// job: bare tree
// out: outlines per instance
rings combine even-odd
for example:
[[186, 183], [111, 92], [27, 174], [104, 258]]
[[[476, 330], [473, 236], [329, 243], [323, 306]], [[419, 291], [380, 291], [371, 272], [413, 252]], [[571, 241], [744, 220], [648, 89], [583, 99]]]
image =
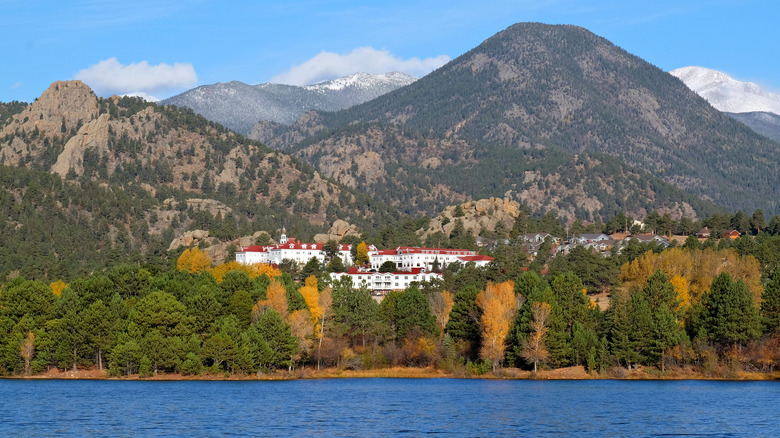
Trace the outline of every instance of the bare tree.
[[548, 330], [547, 326], [547, 321], [550, 315], [551, 307], [548, 303], [542, 302], [535, 302], [531, 305], [532, 319], [531, 325], [532, 331], [528, 338], [523, 341], [523, 350], [521, 354], [523, 358], [534, 363], [534, 375], [538, 370], [538, 362], [548, 359], [548, 350], [544, 343], [544, 336]]

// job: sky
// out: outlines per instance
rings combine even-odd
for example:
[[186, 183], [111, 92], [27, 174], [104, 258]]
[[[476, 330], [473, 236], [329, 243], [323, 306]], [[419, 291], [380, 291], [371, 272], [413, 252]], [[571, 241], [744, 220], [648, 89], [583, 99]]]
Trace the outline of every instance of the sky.
[[773, 0], [647, 0], [640, 2], [620, 0], [432, 0], [357, 1], [353, 0], [289, 0], [283, 1], [197, 0], [0, 0], [0, 101], [33, 101], [55, 80], [83, 79], [100, 96], [137, 93], [162, 99], [201, 85], [236, 80], [251, 84], [270, 82], [297, 84], [315, 83], [360, 71], [378, 73], [401, 71], [420, 77], [473, 48], [492, 35], [517, 22], [580, 25], [666, 71], [692, 65], [720, 70], [739, 80], [755, 82], [771, 91], [780, 92], [780, 25], [780, 2]]

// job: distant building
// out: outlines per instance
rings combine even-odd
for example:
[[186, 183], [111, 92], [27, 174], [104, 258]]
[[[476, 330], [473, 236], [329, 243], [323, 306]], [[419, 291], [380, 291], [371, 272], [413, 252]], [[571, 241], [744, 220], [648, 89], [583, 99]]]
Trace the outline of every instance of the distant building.
[[577, 236], [572, 236], [570, 242], [575, 244], [584, 245], [590, 243], [601, 241], [605, 241], [610, 240], [609, 236], [603, 233], [597, 234], [584, 234]]
[[[473, 262], [476, 266], [481, 267], [492, 261], [492, 257], [478, 255], [475, 251], [463, 249], [450, 249], [401, 246], [390, 250], [379, 250], [373, 245], [368, 245], [368, 250], [370, 269], [377, 270], [386, 262], [393, 262], [398, 271], [408, 272], [414, 269], [421, 269], [425, 271], [431, 271], [437, 264], [441, 269], [453, 263], [467, 264]], [[241, 247], [236, 253], [236, 261], [245, 264], [265, 263], [270, 264], [279, 264], [286, 259], [295, 261], [300, 265], [307, 263], [311, 258], [315, 258], [323, 264], [325, 260], [324, 244], [318, 243], [302, 243], [293, 238], [288, 238], [283, 230], [278, 244]], [[342, 245], [339, 248], [338, 254], [346, 266], [353, 265], [352, 252], [352, 245]]]
[[724, 238], [728, 238], [732, 240], [734, 240], [740, 237], [741, 233], [737, 230], [733, 229], [732, 230], [728, 230], [723, 232], [722, 237]]
[[[296, 261], [299, 265], [304, 265], [312, 258], [316, 258], [320, 263], [324, 263], [325, 259], [325, 253], [323, 249], [324, 244], [318, 243], [303, 243], [299, 242], [294, 238], [288, 238], [283, 228], [279, 243], [271, 245], [253, 246], [249, 246], [241, 247], [236, 253], [236, 261], [243, 264], [254, 264], [259, 263], [280, 265], [284, 259]], [[346, 266], [353, 263], [351, 250], [353, 245], [342, 245], [339, 245], [338, 255]], [[369, 251], [377, 249], [369, 245]]]
[[382, 273], [371, 270], [360, 269], [356, 267], [351, 267], [347, 272], [341, 273], [331, 273], [330, 277], [333, 281], [348, 277], [352, 280], [353, 287], [357, 288], [364, 287], [376, 295], [383, 295], [392, 291], [401, 291], [406, 289], [414, 283], [428, 282], [443, 278], [441, 273], [426, 272], [421, 268], [416, 268], [406, 271], [401, 271], [389, 273]]
[[369, 251], [369, 256], [371, 268], [377, 270], [387, 261], [393, 262], [399, 271], [407, 271], [417, 268], [421, 268], [427, 271], [431, 271], [436, 263], [441, 269], [453, 263], [460, 263], [465, 264], [473, 261], [478, 267], [483, 266], [494, 259], [488, 256], [479, 256], [475, 251], [463, 249], [451, 249], [416, 247], [408, 247], [400, 246], [393, 250], [379, 250]]
[[623, 240], [627, 244], [631, 239], [635, 239], [642, 243], [653, 243], [664, 246], [669, 246], [670, 242], [667, 237], [653, 234], [642, 234], [630, 236]]
[[696, 237], [702, 239], [706, 239], [710, 238], [711, 234], [711, 230], [709, 228], [705, 227], [700, 230], [700, 231], [696, 233]]

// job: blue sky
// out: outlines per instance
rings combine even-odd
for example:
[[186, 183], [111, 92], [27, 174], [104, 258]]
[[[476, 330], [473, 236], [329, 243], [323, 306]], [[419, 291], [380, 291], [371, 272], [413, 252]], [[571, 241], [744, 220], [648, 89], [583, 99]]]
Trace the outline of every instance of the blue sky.
[[389, 70], [401, 70], [419, 76], [474, 47], [512, 23], [529, 21], [582, 26], [665, 70], [694, 65], [721, 70], [738, 79], [752, 81], [774, 91], [780, 90], [779, 3], [775, 0], [648, 0], [641, 2], [618, 0], [413, 1], [293, 0], [284, 1], [194, 0], [0, 0], [0, 55], [0, 101], [33, 100], [54, 81], [81, 78], [102, 95], [142, 92], [162, 99], [198, 85], [237, 80], [252, 84], [269, 81], [299, 83], [323, 80], [361, 70], [377, 73]]

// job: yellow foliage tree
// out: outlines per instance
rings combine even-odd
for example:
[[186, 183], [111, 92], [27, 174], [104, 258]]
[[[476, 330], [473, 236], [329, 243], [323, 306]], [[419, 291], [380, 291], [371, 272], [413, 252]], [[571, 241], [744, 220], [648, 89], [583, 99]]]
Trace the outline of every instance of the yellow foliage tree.
[[231, 261], [219, 265], [209, 270], [216, 280], [218, 282], [222, 282], [224, 275], [230, 272], [237, 271], [246, 273], [249, 277], [253, 279], [264, 274], [268, 276], [271, 279], [279, 276], [282, 274], [281, 270], [270, 265], [261, 263], [250, 265], [242, 264], [235, 261]]
[[428, 294], [428, 300], [432, 311], [437, 321], [437, 325], [442, 335], [443, 335], [445, 327], [449, 319], [450, 314], [454, 304], [454, 296], [451, 292], [443, 291], [439, 293]]
[[60, 296], [62, 292], [67, 286], [68, 285], [61, 280], [58, 280], [58, 281], [51, 283], [50, 286], [54, 295], [58, 297]]
[[268, 279], [273, 279], [282, 275], [282, 271], [280, 269], [273, 266], [269, 264], [257, 263], [259, 264], [252, 265], [255, 269], [254, 275], [250, 274], [250, 277], [255, 278], [264, 275], [264, 274], [270, 278]]
[[320, 294], [318, 289], [316, 276], [311, 275], [305, 279], [305, 284], [299, 291], [303, 297], [309, 309], [309, 311], [311, 322], [314, 328], [314, 336], [318, 339], [321, 329], [320, 322], [323, 312], [320, 306], [319, 299]]
[[252, 313], [252, 318], [254, 322], [258, 321], [263, 312], [263, 308], [272, 308], [281, 315], [284, 320], [288, 320], [288, 309], [285, 286], [277, 280], [273, 280], [268, 287], [265, 300], [260, 300], [253, 306]]
[[482, 345], [480, 349], [480, 358], [491, 360], [494, 373], [503, 359], [506, 346], [505, 342], [518, 306], [518, 302], [514, 292], [514, 282], [508, 281], [496, 284], [488, 282], [486, 289], [478, 294], [476, 300], [477, 306], [482, 309], [482, 315], [480, 319], [482, 338]]
[[310, 352], [311, 346], [311, 338], [313, 334], [313, 325], [310, 318], [310, 312], [304, 308], [293, 312], [289, 315], [288, 322], [291, 327], [292, 334], [298, 338], [299, 345], [297, 361], [301, 358], [301, 356], [306, 355]]
[[369, 259], [368, 250], [366, 243], [364, 241], [357, 245], [356, 252], [356, 265], [364, 265], [369, 263]]
[[180, 272], [185, 270], [191, 273], [195, 274], [199, 273], [205, 269], [210, 268], [212, 262], [209, 256], [198, 248], [194, 248], [190, 249], [185, 249], [177, 261], [177, 268]]
[[643, 289], [651, 274], [660, 269], [671, 277], [679, 276], [686, 280], [688, 294], [687, 307], [698, 303], [702, 295], [709, 289], [714, 278], [724, 272], [729, 273], [734, 280], [742, 279], [749, 287], [756, 303], [760, 302], [760, 298], [763, 291], [759, 262], [752, 256], [740, 256], [734, 249], [716, 250], [711, 249], [699, 250], [691, 250], [680, 248], [673, 248], [658, 254], [647, 252], [633, 261], [622, 266], [619, 279], [626, 289]]
[[690, 308], [690, 298], [688, 286], [688, 282], [684, 276], [678, 275], [674, 275], [670, 281], [674, 287], [677, 294], [678, 299], [680, 303], [678, 310], [688, 311], [686, 310]]
[[319, 370], [321, 366], [322, 348], [323, 341], [325, 337], [325, 333], [326, 323], [330, 314], [330, 310], [332, 306], [332, 290], [330, 287], [326, 287], [323, 291], [320, 292], [318, 299], [318, 307], [321, 314], [320, 318], [319, 331], [317, 335], [318, 344], [317, 349], [317, 366]]

